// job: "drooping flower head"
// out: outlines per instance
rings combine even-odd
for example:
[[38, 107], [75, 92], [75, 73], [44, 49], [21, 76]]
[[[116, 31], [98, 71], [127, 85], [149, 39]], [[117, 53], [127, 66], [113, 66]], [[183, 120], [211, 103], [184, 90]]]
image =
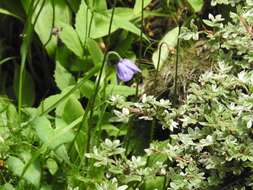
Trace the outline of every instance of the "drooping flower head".
[[140, 70], [131, 60], [127, 59], [122, 59], [117, 63], [116, 67], [117, 71], [117, 77], [121, 80], [125, 82], [130, 81], [137, 72], [141, 72]]

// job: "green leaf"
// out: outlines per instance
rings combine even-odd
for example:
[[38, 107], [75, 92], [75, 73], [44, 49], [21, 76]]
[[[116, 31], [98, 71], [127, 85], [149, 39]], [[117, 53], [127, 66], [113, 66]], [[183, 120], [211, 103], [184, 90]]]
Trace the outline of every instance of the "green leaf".
[[[79, 38], [82, 44], [84, 45], [85, 41], [85, 37], [86, 39], [88, 35], [88, 28], [90, 21], [91, 15], [91, 11], [87, 9], [87, 6], [83, 0], [80, 5], [79, 9], [76, 15], [76, 19], [75, 24], [76, 31], [79, 36]], [[87, 12], [88, 14], [86, 18], [86, 11], [89, 11]]]
[[84, 114], [84, 110], [80, 102], [74, 97], [72, 95], [66, 103], [64, 107], [63, 115], [63, 119], [68, 123], [70, 123], [76, 119]]
[[101, 128], [102, 130], [106, 131], [107, 134], [111, 137], [117, 137], [119, 135], [120, 129], [114, 126], [115, 125], [108, 124], [104, 124], [106, 125], [102, 125]]
[[[142, 10], [142, 0], [136, 0], [135, 2], [134, 9], [134, 13], [135, 15], [139, 14]], [[143, 0], [144, 2], [143, 1], [144, 5], [143, 8], [145, 8], [148, 4], [149, 6], [149, 3], [153, 0]]]
[[62, 31], [60, 33], [60, 38], [70, 51], [71, 50], [76, 55], [81, 58], [83, 57], [83, 48], [80, 40], [79, 37], [76, 32], [73, 28], [73, 27], [67, 24], [63, 23], [61, 23]]
[[188, 0], [189, 3], [196, 13], [197, 12], [198, 12], [202, 9], [204, 2], [203, 0]]
[[116, 6], [114, 15], [118, 17], [124, 18], [126, 20], [130, 20], [138, 17], [135, 15], [134, 16], [133, 9], [129, 8], [117, 7]]
[[19, 16], [14, 13], [11, 12], [5, 9], [1, 8], [0, 9], [0, 14], [4, 14], [10, 16], [11, 16], [20, 20], [23, 21], [23, 19]]
[[[55, 18], [53, 15], [53, 6], [52, 1], [48, 0], [46, 0], [46, 3], [45, 3], [41, 12], [38, 18], [37, 22], [35, 26], [35, 30], [39, 37], [41, 41], [44, 46], [48, 41], [46, 48], [49, 54], [49, 55], [53, 55], [57, 46], [57, 36], [53, 36], [52, 33], [52, 29], [53, 23], [54, 21], [54, 27], [59, 27], [60, 23], [70, 23], [71, 17], [71, 13], [65, 1], [63, 0], [54, 0], [55, 12]], [[37, 12], [40, 8], [40, 6], [38, 6], [37, 10], [34, 12]], [[49, 38], [51, 40], [48, 42]]]
[[62, 130], [60, 129], [65, 127], [59, 127], [59, 126], [55, 129], [54, 130], [51, 126], [51, 124], [48, 119], [44, 116], [43, 116], [35, 119], [32, 124], [33, 128], [35, 129], [38, 136], [45, 145], [52, 150], [54, 150], [59, 157], [64, 160], [67, 161], [69, 160], [68, 156], [64, 143], [67, 143], [72, 141], [74, 137], [72, 133], [68, 131], [68, 133], [62, 133], [58, 138], [54, 138], [54, 137], [58, 132], [56, 131]]
[[54, 159], [50, 158], [48, 158], [46, 162], [47, 167], [49, 171], [52, 175], [56, 175], [54, 174], [56, 173], [58, 169], [58, 165], [56, 161]]
[[[113, 25], [114, 25], [125, 30], [133, 33], [137, 35], [138, 36], [139, 36], [141, 32], [142, 31], [138, 28], [133, 24], [130, 21], [126, 20], [123, 16], [123, 18], [118, 16], [114, 16]], [[148, 37], [144, 34], [143, 33], [143, 38], [147, 40], [148, 42]]]
[[[103, 37], [107, 35], [108, 35], [110, 20], [112, 12], [112, 9], [104, 11], [96, 12], [93, 13], [93, 19], [90, 30], [90, 38], [94, 39]], [[88, 20], [86, 17], [87, 6], [84, 1], [83, 1], [80, 6], [79, 10], [76, 17], [76, 29], [83, 45], [85, 41], [85, 36], [89, 35], [88, 34], [87, 28], [89, 25], [91, 17], [91, 13], [92, 14], [90, 10], [88, 10]], [[111, 33], [112, 32], [113, 32], [120, 28], [124, 29], [138, 35], [140, 35], [140, 29], [130, 22], [129, 19], [133, 17], [130, 14], [129, 9], [126, 9], [126, 13], [129, 15], [127, 16], [123, 16], [121, 15], [118, 9], [114, 16]], [[147, 41], [148, 39], [144, 34], [144, 37]], [[124, 9], [119, 9], [122, 10]]]
[[61, 90], [65, 89], [66, 88], [71, 85], [74, 85], [75, 84], [75, 80], [73, 76], [63, 67], [59, 61], [56, 61], [55, 73], [54, 74], [55, 81], [57, 85], [57, 87]]
[[87, 98], [90, 98], [93, 94], [93, 92], [95, 85], [93, 81], [88, 80], [84, 82], [80, 89], [81, 94]]
[[[163, 43], [164, 43], [161, 48], [161, 54], [160, 59], [159, 70], [160, 70], [162, 66], [165, 62], [167, 59], [169, 54], [168, 52], [168, 48], [174, 48], [177, 44], [178, 35], [179, 31], [179, 27], [177, 27], [171, 30], [165, 35], [161, 41], [160, 40], [159, 46]], [[159, 59], [159, 48], [153, 53], [152, 58], [152, 60], [155, 67], [157, 70]]]
[[[23, 105], [30, 106], [32, 106], [34, 104], [35, 98], [35, 86], [32, 78], [30, 74], [25, 70], [24, 71], [23, 75], [22, 88], [22, 101]], [[15, 95], [16, 93], [16, 97], [18, 97], [19, 81], [19, 72], [20, 68], [17, 64], [16, 66], [14, 78], [14, 84], [13, 84]]]
[[[27, 152], [23, 152], [20, 156], [24, 158], [23, 159], [17, 158], [19, 157], [10, 156], [7, 161], [8, 168], [16, 175], [18, 176], [22, 176], [21, 175], [27, 161], [28, 162], [30, 160], [32, 155], [31, 154]], [[39, 188], [41, 175], [40, 169], [40, 165], [38, 161], [36, 161], [29, 165], [29, 166], [24, 175], [24, 178], [30, 183]], [[25, 160], [25, 162], [22, 161]]]
[[49, 120], [44, 116], [43, 116], [35, 119], [32, 124], [37, 134], [42, 141], [44, 143], [50, 148], [54, 150], [56, 148], [65, 143], [71, 142], [71, 141], [73, 138], [73, 134], [70, 134], [70, 136], [67, 134], [61, 134], [63, 135], [56, 139], [51, 138], [55, 135], [55, 134], [57, 130], [60, 130], [60, 128], [65, 128], [57, 126], [57, 129], [53, 129]]
[[93, 7], [92, 8], [97, 11], [106, 10], [107, 8], [107, 4], [106, 0], [87, 0], [89, 1], [89, 5], [93, 5]]
[[48, 145], [46, 146], [53, 148], [51, 149], [55, 148], [55, 145], [52, 145], [55, 143], [52, 143], [48, 144], [48, 142], [50, 138], [54, 132], [50, 122], [44, 115], [43, 117], [39, 117], [35, 119], [32, 125], [33, 125], [34, 129], [35, 129], [37, 134], [42, 141], [44, 143]]
[[[95, 13], [94, 15], [94, 19], [92, 23], [90, 35], [90, 37], [94, 39], [103, 37], [108, 35], [109, 30], [110, 18], [111, 14], [107, 13], [109, 12], [107, 10], [106, 12], [102, 14], [100, 13]], [[116, 26], [113, 21], [111, 32], [112, 33], [118, 29], [119, 27]], [[99, 27], [99, 31], [98, 29]]]
[[94, 63], [99, 65], [103, 64], [102, 63], [104, 55], [102, 51], [99, 47], [96, 41], [90, 38], [87, 38], [87, 45], [86, 43], [89, 52]]

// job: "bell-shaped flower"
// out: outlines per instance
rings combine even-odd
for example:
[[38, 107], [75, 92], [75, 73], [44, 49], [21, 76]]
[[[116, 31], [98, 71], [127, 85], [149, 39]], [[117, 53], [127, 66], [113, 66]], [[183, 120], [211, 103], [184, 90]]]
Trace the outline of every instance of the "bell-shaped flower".
[[125, 82], [130, 81], [137, 72], [141, 72], [140, 70], [131, 60], [127, 59], [122, 59], [117, 63], [116, 67], [117, 71], [117, 77], [121, 80]]

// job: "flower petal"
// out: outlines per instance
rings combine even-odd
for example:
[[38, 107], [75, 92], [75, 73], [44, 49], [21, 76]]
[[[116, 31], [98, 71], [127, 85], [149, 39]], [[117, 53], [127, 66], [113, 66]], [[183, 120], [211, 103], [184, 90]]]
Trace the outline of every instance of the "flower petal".
[[126, 59], [123, 59], [121, 62], [125, 64], [127, 68], [133, 71], [134, 73], [141, 72], [139, 68], [130, 60]]
[[119, 79], [125, 82], [126, 82], [132, 79], [134, 74], [134, 73], [133, 71], [128, 69], [128, 68], [123, 65], [118, 64], [117, 67], [117, 75]]
[[138, 72], [141, 72], [139, 68], [130, 60], [126, 59], [123, 59], [119, 61], [116, 66], [117, 70], [117, 75], [119, 79], [126, 82], [132, 79], [134, 74]]

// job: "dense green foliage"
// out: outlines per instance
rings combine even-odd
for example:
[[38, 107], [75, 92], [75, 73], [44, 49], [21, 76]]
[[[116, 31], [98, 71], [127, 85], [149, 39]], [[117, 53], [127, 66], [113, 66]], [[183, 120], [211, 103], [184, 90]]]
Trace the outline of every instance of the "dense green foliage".
[[[253, 4], [251, 0], [169, 0], [165, 1], [138, 0], [134, 1], [92, 0], [2, 0], [0, 4], [0, 183], [0, 190], [27, 190], [31, 189], [50, 190], [66, 189], [71, 190], [128, 190], [244, 190], [253, 188]], [[119, 67], [121, 57], [135, 62], [142, 71], [133, 70], [132, 64]], [[124, 78], [121, 70], [128, 69], [127, 74], [136, 74], [132, 80], [125, 82], [119, 80], [120, 76]]]

